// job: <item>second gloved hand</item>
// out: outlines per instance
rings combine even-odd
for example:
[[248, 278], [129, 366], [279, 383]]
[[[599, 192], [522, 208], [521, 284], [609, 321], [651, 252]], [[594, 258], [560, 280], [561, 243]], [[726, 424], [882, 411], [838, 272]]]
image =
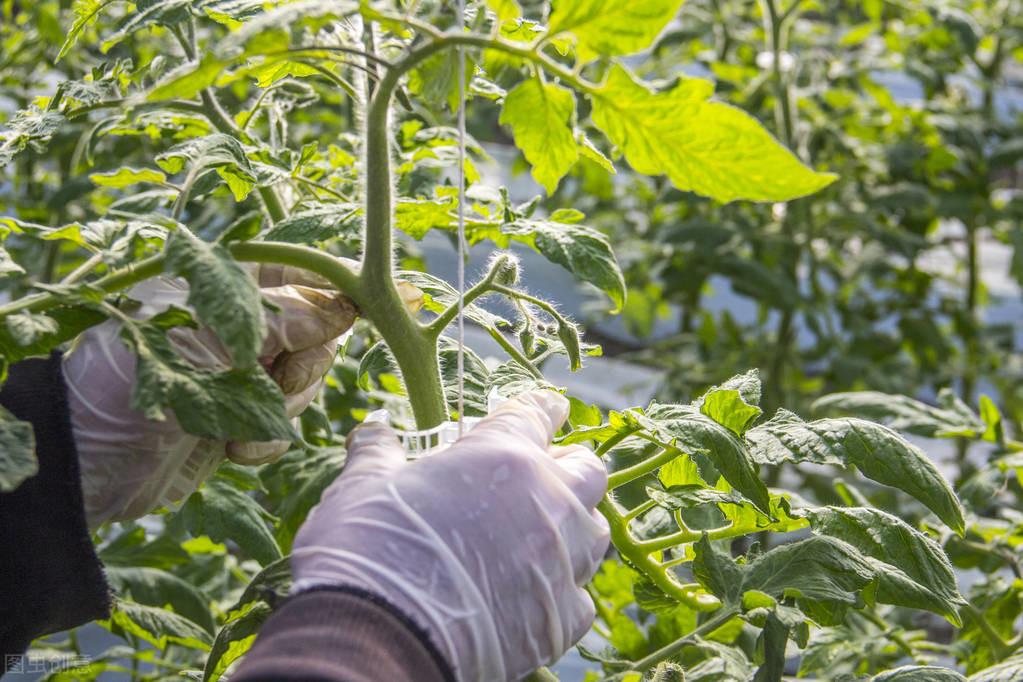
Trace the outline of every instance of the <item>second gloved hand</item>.
[[594, 617], [594, 603], [582, 586], [592, 578], [609, 545], [609, 531], [605, 519], [593, 509], [606, 491], [607, 478], [603, 463], [584, 446], [552, 447], [550, 441], [567, 417], [569, 402], [554, 392], [536, 392], [504, 404], [448, 450], [410, 463], [391, 428], [380, 424], [364, 424], [350, 435], [348, 462], [341, 476], [330, 486], [297, 535], [291, 558], [296, 592], [327, 586], [350, 586], [380, 595], [424, 628], [464, 682], [514, 680], [559, 657], [588, 631]]
[[[249, 443], [208, 441], [184, 432], [169, 409], [163, 421], [150, 420], [131, 406], [136, 359], [120, 338], [121, 325], [113, 319], [91, 329], [78, 338], [63, 364], [74, 436], [79, 458], [85, 510], [91, 528], [105, 521], [137, 518], [149, 512], [161, 502], [180, 499], [191, 493], [225, 456], [240, 464], [256, 464], [277, 458], [291, 446], [288, 442]], [[301, 270], [276, 266], [264, 266], [252, 269], [264, 299], [275, 305], [279, 312], [267, 314], [267, 333], [259, 359], [283, 391], [288, 416], [299, 415], [315, 396], [335, 357], [339, 337], [351, 327], [356, 315], [354, 304], [339, 292], [324, 288], [325, 281]], [[177, 353], [199, 369], [222, 370], [230, 366], [230, 354], [211, 330], [177, 327], [167, 333]], [[128, 292], [142, 306], [133, 315], [145, 319], [174, 305], [185, 308], [189, 289], [182, 279], [158, 278], [142, 282]]]

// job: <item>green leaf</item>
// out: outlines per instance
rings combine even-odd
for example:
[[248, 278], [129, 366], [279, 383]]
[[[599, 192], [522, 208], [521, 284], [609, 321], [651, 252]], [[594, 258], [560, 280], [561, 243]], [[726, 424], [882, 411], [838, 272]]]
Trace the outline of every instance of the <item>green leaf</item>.
[[623, 275], [607, 238], [597, 230], [576, 223], [558, 222], [556, 214], [548, 220], [519, 219], [501, 227], [501, 235], [529, 245], [552, 262], [562, 266], [580, 280], [592, 284], [608, 295], [616, 307], [610, 312], [619, 312], [624, 305], [626, 298], [626, 287]]
[[903, 490], [921, 502], [949, 527], [961, 535], [965, 529], [962, 506], [946, 480], [921, 450], [887, 427], [859, 419], [826, 419], [808, 422], [785, 410], [780, 410], [771, 420], [748, 431], [746, 437], [755, 461], [776, 464], [786, 461], [831, 465], [854, 466], [864, 475], [880, 483]]
[[966, 682], [966, 678], [956, 671], [951, 669], [927, 665], [929, 666], [904, 666], [881, 673], [870, 678], [870, 682]]
[[716, 549], [711, 541], [705, 536], [695, 544], [695, 558], [692, 565], [693, 575], [706, 589], [727, 604], [737, 604], [741, 598], [743, 593], [742, 582], [744, 578], [745, 567], [739, 565], [727, 554]]
[[111, 618], [107, 621], [100, 621], [101, 625], [116, 632], [118, 628], [151, 644], [159, 650], [164, 650], [169, 644], [177, 644], [188, 648], [206, 651], [210, 649], [211, 636], [199, 626], [183, 616], [161, 608], [143, 605], [117, 599], [114, 604]]
[[77, 41], [84, 30], [94, 22], [104, 9], [118, 0], [75, 0], [72, 6], [75, 19], [56, 58], [58, 62], [66, 55]]
[[[387, 345], [385, 341], [379, 341], [363, 354], [356, 373], [357, 385], [364, 391], [372, 391], [375, 384], [380, 383], [380, 377], [384, 375], [399, 376], [399, 369], [397, 363]], [[404, 388], [402, 387], [402, 395], [404, 395]]]
[[767, 617], [766, 622], [757, 641], [757, 647], [758, 653], [762, 652], [763, 662], [756, 672], [752, 682], [781, 682], [783, 678], [786, 660], [785, 652], [791, 626], [780, 618], [775, 610], [771, 610]]
[[1004, 661], [997, 665], [992, 666], [972, 675], [968, 678], [968, 682], [1023, 682], [1023, 654], [1019, 654]]
[[649, 498], [653, 500], [660, 506], [670, 511], [681, 509], [686, 509], [705, 504], [726, 504], [741, 505], [745, 503], [745, 499], [733, 491], [726, 492], [712, 488], [708, 488], [700, 484], [684, 484], [682, 485], [672, 485], [663, 490], [647, 487], [646, 491]]
[[205, 54], [199, 63], [188, 62], [170, 71], [160, 79], [148, 93], [146, 99], [151, 102], [158, 102], [176, 99], [187, 99], [195, 97], [204, 89], [214, 85], [223, 75], [230, 65], [230, 62], [222, 61], [210, 54]]
[[261, 627], [273, 612], [269, 605], [261, 602], [254, 602], [228, 620], [217, 634], [203, 671], [203, 682], [212, 682], [218, 680], [231, 664], [242, 656], [251, 648]]
[[734, 389], [722, 389], [718, 388], [710, 391], [701, 398], [700, 405], [700, 411], [715, 421], [727, 427], [737, 435], [741, 436], [763, 412], [759, 407], [748, 404], [742, 397], [739, 391]]
[[351, 204], [335, 203], [321, 203], [317, 202], [293, 213], [288, 217], [274, 225], [262, 238], [269, 241], [310, 244], [338, 237], [355, 240], [361, 237], [361, 222], [358, 215], [359, 208]]
[[311, 509], [319, 501], [323, 491], [338, 476], [345, 462], [346, 452], [343, 447], [314, 447], [307, 446], [290, 451], [277, 461], [260, 469], [260, 475], [274, 503], [273, 508], [279, 519], [275, 529], [275, 537], [283, 551], [289, 551], [295, 535]]
[[144, 183], [160, 184], [166, 182], [166, 177], [164, 173], [151, 169], [139, 169], [124, 167], [114, 171], [90, 174], [89, 178], [95, 185], [114, 188], [124, 188], [135, 184]]
[[726, 555], [716, 550], [706, 536], [695, 545], [696, 557], [693, 566], [694, 574], [703, 586], [727, 603], [737, 603], [744, 591], [755, 590], [776, 598], [789, 597], [851, 605], [859, 603], [859, 592], [874, 579], [874, 569], [851, 545], [830, 537], [815, 537], [774, 548], [742, 567]]
[[[445, 50], [426, 59], [410, 72], [407, 82], [409, 92], [419, 97], [432, 107], [439, 107], [446, 104], [451, 111], [456, 111], [459, 106], [459, 82], [457, 77], [459, 64], [459, 58], [456, 50]], [[476, 68], [470, 54], [466, 54], [464, 75], [466, 86], [466, 97], [470, 96], [468, 91]]]
[[269, 564], [283, 556], [267, 523], [275, 519], [251, 497], [233, 487], [229, 482], [215, 476], [208, 480], [204, 486], [190, 496], [178, 514], [193, 536], [206, 535], [216, 542], [234, 542], [248, 555], [263, 565]]
[[213, 168], [228, 185], [236, 201], [242, 201], [255, 186], [257, 180], [255, 172], [240, 143], [234, 138], [225, 134], [216, 133], [208, 136], [187, 141], [174, 147], [155, 158], [156, 163], [167, 173], [173, 174], [183, 171], [187, 166], [197, 177], [200, 171]]
[[432, 229], [448, 229], [452, 227], [454, 217], [453, 213], [457, 208], [456, 201], [452, 199], [405, 199], [399, 200], [395, 208], [395, 223], [396, 227], [415, 239], [420, 240]]
[[[464, 348], [463, 378], [465, 414], [469, 416], [486, 416], [488, 412], [487, 391], [489, 372], [483, 360], [472, 349]], [[442, 336], [439, 343], [438, 358], [441, 370], [442, 380], [450, 410], [457, 410], [459, 377], [457, 360], [458, 352], [457, 343], [449, 337]]]
[[822, 397], [813, 403], [812, 410], [816, 416], [853, 416], [874, 421], [882, 421], [894, 429], [926, 437], [949, 437], [954, 436], [975, 437], [984, 431], [984, 425], [976, 414], [950, 391], [944, 388], [939, 394], [937, 407], [922, 402], [905, 396], [872, 391], [835, 393]]
[[31, 145], [39, 149], [46, 144], [58, 130], [65, 120], [63, 115], [56, 111], [44, 110], [34, 105], [26, 109], [19, 111], [6, 121], [6, 125], [0, 132], [0, 168], [4, 167], [12, 161], [16, 155]]
[[985, 631], [985, 626], [994, 631], [1002, 641], [1011, 641], [1016, 635], [1015, 625], [1023, 609], [1023, 582], [1016, 580], [1011, 582], [996, 576], [989, 579], [980, 588], [972, 591], [971, 602], [983, 615], [985, 621], [983, 625], [976, 619], [970, 617], [959, 635], [960, 640], [969, 645], [969, 651], [959, 655], [960, 660], [966, 662], [966, 673], [970, 674], [984, 669], [998, 662], [1003, 656], [1001, 648], [996, 648]]
[[576, 50], [581, 62], [586, 63], [599, 56], [613, 56], [633, 54], [649, 47], [665, 27], [677, 14], [684, 0], [645, 0], [641, 2], [622, 2], [618, 0], [555, 0], [552, 4], [552, 10], [549, 25], [549, 35], [554, 36], [567, 32], [572, 33], [576, 39]]
[[231, 354], [235, 366], [241, 368], [256, 366], [262, 349], [266, 328], [259, 287], [232, 257], [225, 247], [219, 244], [213, 245], [201, 240], [186, 229], [180, 229], [172, 233], [166, 248], [166, 272], [183, 278], [189, 283], [188, 304], [193, 307], [202, 323], [212, 329]]
[[528, 370], [516, 361], [512, 360], [499, 365], [491, 371], [487, 382], [486, 395], [489, 395], [491, 390], [496, 389], [500, 396], [509, 398], [538, 389], [554, 389], [552, 385], [545, 381], [536, 377]]
[[14, 491], [27, 479], [35, 476], [38, 471], [38, 463], [35, 453], [35, 438], [32, 424], [18, 420], [6, 409], [0, 406], [0, 492], [7, 493]]
[[170, 344], [164, 331], [154, 326], [136, 323], [122, 330], [122, 337], [138, 356], [136, 384], [132, 396], [132, 408], [143, 411], [149, 419], [164, 420], [164, 409], [171, 408], [182, 427], [188, 433], [217, 440], [258, 441], [293, 440], [294, 433], [287, 417], [280, 389], [260, 366], [218, 372], [198, 369], [180, 358]]
[[106, 566], [104, 573], [113, 590], [122, 598], [129, 598], [134, 602], [142, 605], [165, 608], [169, 605], [175, 613], [182, 615], [212, 634], [215, 626], [206, 598], [192, 585], [171, 573], [157, 568], [137, 566], [124, 567]]
[[578, 150], [580, 155], [585, 157], [598, 165], [611, 174], [617, 174], [617, 171], [612, 161], [581, 131], [577, 131]]
[[532, 78], [521, 83], [511, 90], [505, 98], [499, 122], [512, 128], [516, 144], [532, 166], [533, 177], [551, 194], [555, 192], [559, 182], [575, 163], [579, 153], [578, 146], [573, 134], [575, 111], [575, 97], [571, 90], [558, 85], [544, 82], [537, 78]]
[[47, 322], [43, 327], [35, 327], [35, 334], [31, 336], [21, 335], [18, 324], [13, 330], [9, 324], [0, 325], [0, 354], [7, 362], [12, 363], [31, 357], [44, 357], [49, 355], [51, 351], [63, 343], [72, 339], [86, 329], [104, 320], [105, 316], [86, 305], [70, 305], [51, 309], [47, 311], [46, 317], [56, 322], [58, 328], [54, 332]]
[[738, 199], [761, 201], [784, 201], [814, 193], [834, 181], [835, 175], [816, 172], [806, 167], [790, 152], [783, 147], [754, 119], [740, 110], [723, 103], [707, 101], [713, 86], [705, 80], [684, 78], [668, 91], [654, 92], [617, 64], [611, 70], [605, 84], [591, 95], [593, 121], [622, 151], [634, 170], [647, 175], [667, 175], [675, 186], [725, 203]]
[[983, 440], [997, 444], [1004, 442], [1004, 428], [1002, 418], [1000, 411], [992, 399], [985, 394], [981, 394], [979, 399], [980, 413], [981, 420], [986, 425], [982, 436]]
[[516, 0], [486, 0], [487, 5], [497, 16], [498, 25], [508, 20], [519, 18], [522, 14], [521, 8]]
[[193, 0], [136, 0], [134, 11], [130, 13], [114, 33], [103, 41], [100, 46], [101, 51], [105, 53], [129, 36], [137, 31], [154, 26], [172, 26], [187, 20], [190, 14], [188, 10]]
[[[423, 309], [432, 313], [439, 313], [456, 304], [458, 299], [458, 293], [450, 284], [439, 278], [424, 272], [407, 270], [398, 272], [396, 277], [400, 281], [406, 282], [418, 288], [424, 295]], [[484, 327], [497, 328], [509, 327], [510, 323], [501, 316], [491, 313], [477, 304], [471, 304], [464, 307], [464, 314], [466, 318]]]
[[282, 602], [288, 596], [292, 583], [290, 556], [286, 556], [267, 565], [252, 578], [235, 604], [229, 611], [240, 611], [247, 605], [256, 601], [262, 601], [273, 607]]
[[942, 549], [932, 540], [897, 517], [877, 509], [824, 507], [804, 511], [815, 532], [840, 539], [852, 545], [869, 558], [874, 559], [878, 578], [876, 600], [883, 603], [931, 611], [943, 616], [957, 627], [963, 626], [957, 610], [966, 602], [959, 593], [953, 569]]
[[[359, 13], [360, 4], [351, 0], [298, 0], [268, 8], [266, 2], [259, 3], [265, 10], [250, 18], [217, 45], [217, 54], [225, 56], [233, 55], [241, 48], [247, 45], [247, 53], [274, 52], [287, 49], [289, 35], [284, 29], [291, 27], [295, 30], [306, 24], [314, 28], [320, 28], [331, 21]], [[221, 14], [227, 14], [229, 1], [214, 9]], [[243, 9], [252, 1], [246, 0]], [[370, 10], [367, 4], [364, 9]]]
[[756, 464], [744, 444], [731, 430], [692, 408], [683, 406], [652, 404], [637, 420], [654, 435], [688, 454], [703, 453], [709, 458], [725, 480], [764, 513], [770, 515], [770, 498], [765, 485], [760, 479]]
[[17, 263], [13, 259], [5, 248], [0, 247], [0, 277], [9, 277], [13, 275], [24, 275], [26, 271]]
[[30, 346], [40, 339], [57, 334], [60, 328], [59, 323], [49, 316], [39, 313], [26, 312], [12, 314], [6, 317], [5, 322], [8, 331], [18, 345], [23, 346]]

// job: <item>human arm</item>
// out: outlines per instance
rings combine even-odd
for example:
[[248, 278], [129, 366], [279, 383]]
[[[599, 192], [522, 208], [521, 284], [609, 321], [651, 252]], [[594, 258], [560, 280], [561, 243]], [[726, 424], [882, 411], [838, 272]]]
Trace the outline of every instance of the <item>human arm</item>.
[[[536, 667], [556, 659], [588, 630], [595, 606], [582, 586], [593, 576], [608, 547], [608, 526], [594, 508], [606, 489], [606, 473], [600, 460], [584, 447], [553, 448], [550, 441], [567, 416], [568, 401], [554, 393], [539, 392], [505, 404], [447, 451], [410, 463], [391, 429], [379, 424], [363, 425], [349, 437], [349, 459], [343, 474], [326, 491], [297, 536], [292, 557], [296, 595], [272, 617], [234, 678], [238, 682], [296, 681], [351, 682], [380, 678], [400, 682], [445, 680], [452, 671], [460, 681], [517, 680]], [[377, 661], [400, 659], [406, 653], [387, 641], [397, 629], [381, 628], [370, 649], [378, 652], [374, 659], [351, 655], [360, 648], [350, 643], [365, 637], [365, 624], [350, 613], [360, 595], [409, 620], [406, 628], [419, 640], [418, 661], [435, 649], [452, 670], [448, 672], [420, 664], [392, 677], [375, 677]], [[322, 628], [319, 635], [306, 623], [312, 645], [301, 634], [303, 611]], [[351, 599], [337, 601], [336, 621], [326, 620], [340, 589]], [[384, 613], [369, 611], [372, 622], [386, 620]]]

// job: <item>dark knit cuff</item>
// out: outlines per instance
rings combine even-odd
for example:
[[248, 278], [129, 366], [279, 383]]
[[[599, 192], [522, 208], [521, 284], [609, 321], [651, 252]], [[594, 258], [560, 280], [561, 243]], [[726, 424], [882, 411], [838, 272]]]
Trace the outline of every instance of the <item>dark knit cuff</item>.
[[453, 670], [424, 630], [402, 612], [377, 595], [353, 587], [325, 587], [311, 590], [288, 599], [262, 628], [255, 644], [232, 679], [236, 682], [298, 682], [367, 682], [381, 680], [393, 682], [456, 682]]
[[22, 653], [33, 639], [110, 615], [110, 593], [92, 542], [85, 518], [79, 470], [59, 352], [46, 359], [28, 359], [11, 367], [8, 380], [0, 392], [0, 403], [16, 417], [33, 425], [39, 471], [10, 493], [0, 493], [0, 581], [0, 652], [6, 656]]

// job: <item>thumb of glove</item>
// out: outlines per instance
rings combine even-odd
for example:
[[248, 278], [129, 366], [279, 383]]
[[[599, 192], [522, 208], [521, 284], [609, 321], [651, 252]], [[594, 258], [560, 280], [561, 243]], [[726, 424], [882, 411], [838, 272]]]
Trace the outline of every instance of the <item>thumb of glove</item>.
[[369, 422], [359, 426], [350, 433], [347, 440], [348, 456], [340, 481], [350, 483], [357, 479], [380, 476], [389, 476], [406, 464], [405, 450], [394, 431], [389, 425], [377, 422]]

